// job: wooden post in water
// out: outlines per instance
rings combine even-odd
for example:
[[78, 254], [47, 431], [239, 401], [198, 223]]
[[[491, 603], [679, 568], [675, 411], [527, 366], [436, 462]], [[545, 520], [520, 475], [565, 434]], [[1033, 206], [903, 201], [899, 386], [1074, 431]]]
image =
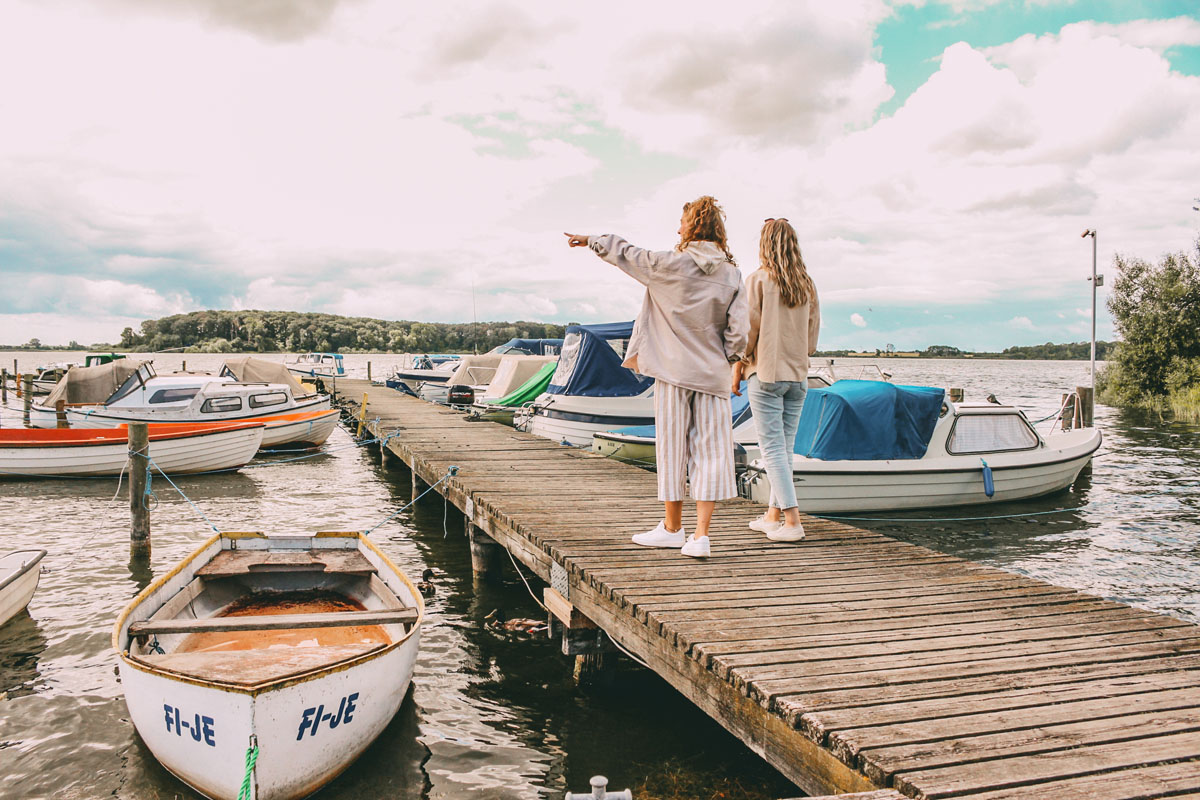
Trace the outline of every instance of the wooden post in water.
[[30, 420], [33, 391], [33, 376], [23, 376], [23, 415], [24, 423], [27, 428], [30, 424]]
[[1076, 405], [1077, 395], [1073, 394], [1063, 393], [1061, 399], [1060, 426], [1063, 431], [1068, 431], [1072, 429], [1076, 412]]
[[187, 371], [187, 365], [186, 360], [183, 360], [181, 369], [182, 373]]
[[948, 390], [950, 402], [961, 403], [964, 398], [964, 390], [961, 388], [951, 388]]
[[149, 465], [148, 423], [132, 422], [128, 424], [128, 435], [129, 461], [128, 468], [130, 488], [131, 532], [131, 552], [150, 553], [150, 513], [146, 500], [146, 493]]
[[469, 541], [471, 564], [473, 577], [477, 579], [499, 576], [500, 567], [501, 545], [488, 536], [468, 519], [466, 524]]
[[370, 381], [372, 380], [372, 370], [371, 363], [372, 362], [368, 361], [366, 366], [367, 376], [367, 380]]
[[8, 401], [8, 389], [7, 385], [8, 381], [8, 374], [6, 369], [0, 369], [0, 403], [6, 405]]
[[56, 422], [56, 428], [63, 429], [68, 428], [69, 425], [65, 408], [65, 400], [61, 399], [55, 402]]
[[1082, 427], [1092, 427], [1094, 418], [1094, 389], [1089, 386], [1087, 387], [1081, 386], [1076, 388], [1076, 394], [1079, 400], [1078, 404], [1080, 425]]

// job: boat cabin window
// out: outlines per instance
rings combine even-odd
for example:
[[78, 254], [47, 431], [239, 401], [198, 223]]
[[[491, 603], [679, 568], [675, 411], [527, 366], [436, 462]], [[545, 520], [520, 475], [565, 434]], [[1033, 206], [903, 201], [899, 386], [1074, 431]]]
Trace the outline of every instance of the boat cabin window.
[[258, 408], [283, 404], [287, 402], [287, 394], [283, 392], [270, 392], [272, 393], [255, 394], [250, 397], [249, 402], [250, 408]]
[[1038, 446], [1039, 439], [1026, 420], [1019, 413], [1006, 414], [980, 414], [959, 416], [955, 421], [947, 446], [947, 452], [955, 455], [1012, 451], [1032, 449]]
[[180, 387], [182, 388], [161, 389], [153, 393], [147, 402], [150, 404], [156, 404], [177, 402], [191, 400], [199, 391], [199, 387]]
[[572, 332], [566, 336], [555, 372], [552, 377], [550, 383], [556, 386], [565, 386], [569, 381], [575, 367], [580, 351], [583, 336], [577, 332]]
[[201, 408], [201, 413], [212, 413], [236, 411], [241, 410], [242, 406], [242, 401], [240, 397], [214, 397], [205, 400]]

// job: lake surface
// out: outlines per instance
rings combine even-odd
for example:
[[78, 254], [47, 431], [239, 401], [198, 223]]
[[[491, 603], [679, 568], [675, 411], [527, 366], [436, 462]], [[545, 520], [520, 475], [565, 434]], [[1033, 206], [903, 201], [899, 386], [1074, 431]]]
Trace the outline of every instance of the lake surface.
[[[497, 583], [473, 584], [461, 515], [431, 496], [371, 534], [410, 577], [429, 567], [438, 571], [411, 695], [392, 724], [364, 757], [319, 795], [323, 798], [538, 798], [585, 790], [591, 774], [607, 774], [617, 790], [679, 769], [726, 778], [770, 798], [799, 794], [791, 785], [655, 676], [626, 662], [609, 685], [580, 690], [571, 679], [572, 663], [552, 641], [490, 630], [483, 618], [498, 607], [514, 618], [542, 615], [512, 569]], [[28, 610], [0, 630], [0, 797], [193, 798], [194, 794], [159, 767], [129, 723], [110, 643], [112, 621], [134, 594], [213, 534], [207, 523], [160, 479], [153, 484], [161, 503], [152, 516], [153, 552], [149, 565], [129, 561], [127, 500], [114, 479], [0, 482], [0, 520], [7, 549], [45, 547], [47, 570]], [[1094, 464], [1069, 491], [1038, 500], [939, 512], [912, 512], [857, 524], [935, 549], [1200, 623], [1200, 427], [1126, 414], [1100, 406], [1095, 414], [1106, 440]], [[181, 478], [179, 485], [218, 529], [282, 531], [368, 529], [409, 500], [406, 472], [382, 473], [376, 455], [339, 430], [319, 456], [224, 475]], [[880, 360], [899, 383], [963, 387], [971, 399], [993, 394], [1024, 407], [1032, 420], [1054, 413], [1063, 390], [1088, 383], [1086, 362]], [[155, 354], [158, 369], [217, 367], [220, 355]], [[24, 369], [53, 360], [76, 360], [78, 353], [0, 353], [0, 364], [10, 369], [15, 356]], [[364, 378], [367, 360], [379, 378], [396, 356], [346, 356], [349, 368]], [[19, 412], [0, 408], [0, 425], [19, 425]], [[288, 458], [268, 455], [259, 465]]]

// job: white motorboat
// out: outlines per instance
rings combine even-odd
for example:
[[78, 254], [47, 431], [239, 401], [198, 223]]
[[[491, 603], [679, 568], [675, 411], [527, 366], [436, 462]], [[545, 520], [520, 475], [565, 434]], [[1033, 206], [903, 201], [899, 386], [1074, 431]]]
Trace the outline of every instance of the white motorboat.
[[3, 625], [26, 608], [36, 590], [40, 577], [40, 563], [48, 551], [39, 550], [19, 550], [0, 556], [0, 625]]
[[395, 714], [408, 691], [418, 649], [424, 605], [419, 591], [365, 535], [354, 533], [272, 536], [255, 533], [227, 533], [214, 537], [139, 594], [117, 619], [112, 638], [130, 716], [142, 740], [165, 768], [206, 797], [233, 800], [239, 796], [248, 750], [257, 746], [257, 759], [249, 780], [255, 800], [288, 800], [310, 796], [344, 770], [375, 740]]
[[[944, 390], [925, 387], [897, 387], [881, 382], [843, 381], [823, 390], [813, 390], [806, 401], [793, 455], [793, 478], [800, 510], [809, 513], [872, 512], [945, 507], [1026, 499], [1056, 492], [1071, 485], [1102, 443], [1100, 430], [1087, 428], [1041, 436], [1018, 407], [995, 403], [953, 403], [944, 398]], [[764, 504], [769, 501], [770, 487], [761, 461], [754, 461], [743, 475], [741, 494]]]
[[323, 444], [336, 428], [340, 418], [340, 411], [331, 409], [268, 416], [257, 420], [266, 424], [261, 448], [307, 449], [316, 448]]
[[46, 400], [32, 408], [31, 422], [35, 427], [56, 428], [56, 402], [65, 401], [65, 412], [69, 427], [92, 428], [112, 427], [133, 421], [155, 423], [188, 423], [218, 421], [250, 421], [276, 415], [330, 410], [329, 396], [307, 393], [282, 365], [267, 361], [252, 365], [252, 372], [273, 371], [279, 382], [237, 378], [227, 366], [221, 375], [182, 373], [158, 376], [150, 362], [123, 360], [91, 368], [72, 368]]
[[294, 374], [307, 377], [331, 378], [336, 377], [343, 377], [347, 374], [344, 367], [343, 355], [336, 353], [326, 353], [315, 352], [298, 355], [296, 359], [285, 363], [286, 368]]
[[622, 366], [622, 355], [632, 334], [633, 322], [568, 326], [556, 370], [544, 394], [514, 414], [514, 425], [535, 435], [581, 447], [589, 447], [594, 433], [618, 428], [653, 424], [653, 379], [638, 374]]
[[[558, 361], [556, 356], [531, 355], [523, 353], [509, 353], [504, 355], [470, 356], [464, 357], [444, 388], [445, 396], [441, 402], [454, 406], [468, 406], [474, 404], [478, 397], [502, 397], [523, 384], [546, 365]], [[420, 395], [425, 398], [424, 386]], [[485, 363], [476, 363], [482, 359], [486, 359]]]
[[[128, 431], [126, 425], [114, 428], [92, 429], [0, 429], [0, 477], [50, 477], [117, 476], [125, 470], [129, 459]], [[246, 422], [148, 425], [149, 455], [162, 471], [170, 475], [236, 469], [250, 462], [261, 445], [266, 425], [260, 421]]]
[[544, 393], [556, 369], [557, 359], [553, 358], [535, 362], [506, 356], [493, 379], [482, 396], [476, 395], [472, 407], [472, 418], [512, 425], [514, 414], [518, 408], [531, 402]]

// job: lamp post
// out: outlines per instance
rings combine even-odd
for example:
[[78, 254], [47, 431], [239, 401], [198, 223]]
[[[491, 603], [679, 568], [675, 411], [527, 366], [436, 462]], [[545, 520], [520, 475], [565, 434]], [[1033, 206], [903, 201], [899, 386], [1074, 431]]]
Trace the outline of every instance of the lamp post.
[[1092, 237], [1093, 246], [1092, 273], [1089, 279], [1092, 285], [1091, 332], [1091, 349], [1090, 356], [1091, 378], [1091, 386], [1094, 392], [1095, 386], [1096, 334], [1096, 307], [1097, 287], [1102, 285], [1103, 277], [1097, 275], [1097, 233], [1095, 229], [1086, 229], [1080, 238]]

